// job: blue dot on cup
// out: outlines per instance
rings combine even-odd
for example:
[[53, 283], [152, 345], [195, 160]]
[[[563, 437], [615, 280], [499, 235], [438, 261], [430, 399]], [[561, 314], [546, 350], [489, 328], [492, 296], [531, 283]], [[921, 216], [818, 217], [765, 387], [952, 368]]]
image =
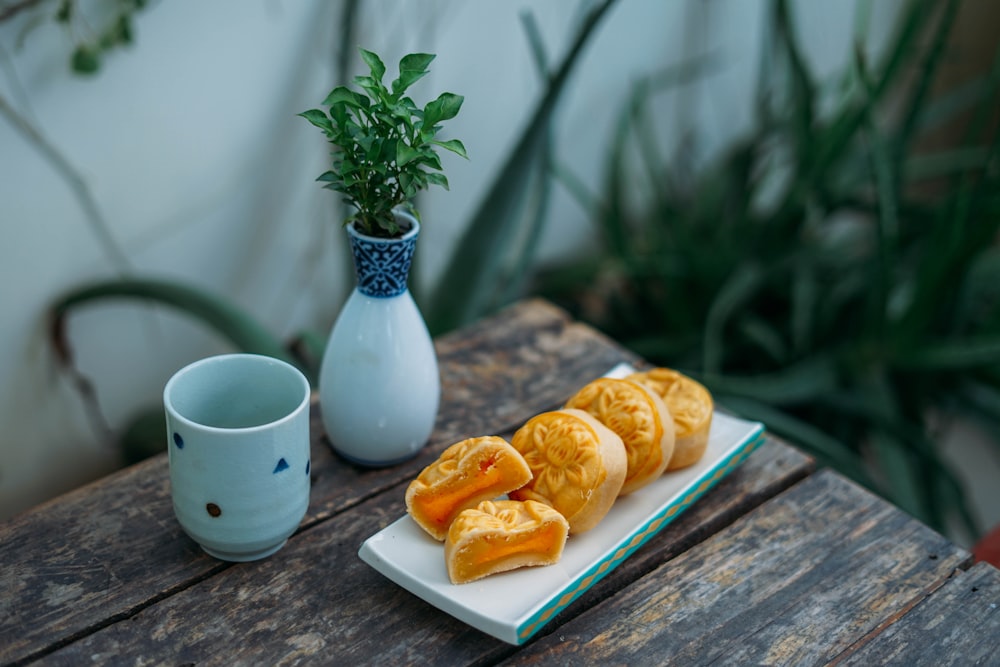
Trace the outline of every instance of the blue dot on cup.
[[287, 462], [284, 458], [280, 458], [273, 472], [275, 474], [279, 472], [283, 471], [289, 468], [289, 464]]
[[311, 460], [309, 461], [307, 461], [305, 472], [306, 472], [306, 476], [310, 474], [311, 466]]
[[174, 431], [173, 436], [173, 441], [175, 445], [176, 445], [178, 449], [183, 449], [184, 445], [184, 441], [180, 434]]

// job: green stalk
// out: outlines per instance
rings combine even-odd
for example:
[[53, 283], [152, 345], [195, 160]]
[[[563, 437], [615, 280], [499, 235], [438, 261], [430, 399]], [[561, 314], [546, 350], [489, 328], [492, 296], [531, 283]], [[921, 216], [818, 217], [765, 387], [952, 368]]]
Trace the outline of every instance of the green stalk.
[[472, 320], [486, 312], [486, 303], [491, 303], [499, 268], [498, 263], [516, 234], [517, 211], [530, 182], [531, 169], [544, 147], [544, 139], [558, 102], [581, 53], [603, 18], [617, 0], [604, 0], [588, 12], [570, 48], [552, 77], [544, 95], [537, 105], [524, 131], [462, 234], [424, 311], [429, 327], [434, 334], [448, 331]]
[[231, 303], [206, 291], [178, 283], [155, 279], [130, 278], [91, 284], [75, 289], [59, 298], [50, 308], [50, 338], [63, 363], [69, 365], [73, 364], [73, 355], [65, 332], [66, 321], [70, 314], [83, 307], [100, 302], [125, 299], [138, 301], [150, 305], [156, 304], [173, 308], [203, 323], [241, 351], [269, 356], [285, 361], [300, 368], [314, 384], [316, 379], [315, 369], [303, 366], [299, 360], [288, 352], [281, 342], [248, 314]]

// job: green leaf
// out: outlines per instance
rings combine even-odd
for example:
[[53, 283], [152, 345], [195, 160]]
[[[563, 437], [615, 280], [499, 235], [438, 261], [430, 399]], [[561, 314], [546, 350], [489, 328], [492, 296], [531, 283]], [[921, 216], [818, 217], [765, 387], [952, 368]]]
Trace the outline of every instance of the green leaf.
[[372, 78], [380, 82], [385, 74], [386, 68], [380, 57], [375, 53], [359, 47], [359, 51], [362, 58], [369, 68]]
[[739, 395], [765, 402], [772, 405], [796, 405], [806, 403], [827, 395], [836, 390], [837, 386], [836, 360], [830, 354], [821, 354], [788, 366], [772, 373], [763, 373], [746, 376], [730, 375], [711, 375], [695, 376], [714, 392], [730, 395]]
[[909, 369], [936, 370], [972, 370], [989, 365], [1000, 364], [1000, 338], [967, 339], [928, 343], [916, 350], [901, 354], [895, 361], [901, 367]]
[[406, 165], [413, 160], [421, 156], [421, 152], [401, 141], [397, 143], [396, 150], [396, 164], [401, 167]]
[[377, 100], [384, 95], [384, 86], [377, 80], [369, 76], [358, 76], [354, 78], [354, 83], [361, 88], [369, 93], [369, 94], [373, 99]]
[[464, 101], [464, 96], [446, 92], [441, 94], [438, 98], [428, 103], [423, 110], [423, 128], [428, 131], [439, 123], [439, 122], [453, 118], [458, 114]]
[[406, 54], [400, 61], [399, 66], [400, 75], [421, 74], [426, 73], [430, 64], [435, 58], [436, 54], [420, 53]]
[[117, 28], [120, 40], [123, 44], [131, 44], [134, 40], [134, 31], [130, 17], [127, 14], [120, 17]]
[[367, 100], [357, 93], [344, 86], [336, 86], [327, 96], [322, 103], [325, 106], [334, 106], [340, 104], [345, 104], [352, 107], [359, 108], [368, 108]]
[[446, 190], [449, 190], [449, 186], [448, 181], [445, 175], [440, 173], [432, 172], [424, 174], [424, 175], [428, 183], [438, 185], [442, 187]]
[[391, 83], [392, 98], [397, 99], [414, 83], [426, 75], [428, 66], [435, 57], [433, 54], [410, 54], [403, 57], [400, 62], [399, 67], [400, 72], [398, 77]]
[[705, 326], [704, 341], [703, 364], [706, 373], [716, 373], [721, 371], [724, 351], [724, 329], [726, 324], [738, 309], [745, 306], [760, 288], [764, 277], [764, 271], [756, 261], [750, 260], [741, 264], [727, 277], [726, 281], [718, 291], [709, 308]]
[[428, 167], [440, 171], [443, 169], [439, 156], [429, 147], [422, 147], [418, 149], [418, 156], [415, 161], [419, 163], [423, 167]]
[[74, 0], [61, 0], [60, 4], [57, 10], [55, 17], [56, 22], [67, 24], [69, 24], [73, 17], [75, 4]]
[[433, 144], [450, 151], [464, 158], [469, 159], [465, 148], [462, 142], [456, 139], [451, 139], [453, 140], [441, 141], [434, 140], [430, 142]]
[[321, 110], [317, 109], [311, 109], [296, 115], [303, 117], [315, 126], [321, 129], [329, 135], [334, 132], [333, 123], [327, 114]]
[[874, 484], [860, 456], [844, 444], [813, 425], [787, 412], [745, 396], [729, 396], [720, 394], [717, 398], [717, 404], [726, 409], [730, 409], [742, 417], [763, 422], [769, 430], [794, 442], [816, 457], [823, 463], [834, 467], [858, 482], [872, 488]]
[[81, 74], [94, 74], [100, 69], [100, 56], [97, 50], [87, 45], [80, 45], [74, 50], [71, 61], [72, 70], [76, 73]]
[[[920, 480], [911, 451], [905, 444], [876, 431], [871, 437], [869, 443], [877, 459], [891, 498], [897, 505], [914, 516], [931, 525], [936, 523], [926, 510], [920, 489]], [[941, 525], [935, 526], [940, 529]]]

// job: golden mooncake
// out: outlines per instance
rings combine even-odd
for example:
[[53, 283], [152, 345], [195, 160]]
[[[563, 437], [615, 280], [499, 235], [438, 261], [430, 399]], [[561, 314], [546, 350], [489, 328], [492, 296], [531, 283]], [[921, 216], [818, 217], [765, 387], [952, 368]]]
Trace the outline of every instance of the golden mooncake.
[[451, 523], [461, 511], [476, 507], [481, 501], [495, 498], [522, 486], [530, 481], [532, 473], [522, 455], [501, 437], [483, 436], [466, 439], [445, 449], [437, 460], [428, 466], [409, 484], [405, 496], [407, 511], [422, 528], [437, 540], [444, 540]]
[[584, 532], [596, 526], [611, 508], [623, 485], [627, 469], [627, 456], [621, 438], [586, 412], [578, 409], [564, 409], [538, 414], [515, 432], [511, 444], [525, 459], [532, 472], [532, 479], [524, 486], [508, 494], [513, 500], [535, 500], [549, 505], [566, 517], [571, 534]]
[[587, 384], [568, 400], [565, 407], [583, 409], [622, 438], [627, 457], [627, 470], [625, 480], [619, 495], [624, 495], [641, 488], [660, 476], [665, 470], [673, 455], [675, 438], [675, 427], [670, 413], [662, 398], [646, 386], [624, 379], [601, 378]]
[[569, 524], [561, 514], [547, 505], [533, 501], [498, 500], [481, 502], [476, 508], [462, 511], [451, 524], [445, 542], [445, 560], [450, 580], [456, 584], [471, 582], [489, 575], [522, 567], [550, 565], [559, 562], [567, 539]]
[[669, 410], [675, 425], [675, 441], [674, 452], [667, 467], [667, 471], [677, 470], [694, 464], [705, 454], [714, 408], [713, 400], [709, 391], [698, 382], [674, 370], [665, 368], [657, 368], [629, 375], [627, 379], [639, 382], [649, 387], [663, 398]]

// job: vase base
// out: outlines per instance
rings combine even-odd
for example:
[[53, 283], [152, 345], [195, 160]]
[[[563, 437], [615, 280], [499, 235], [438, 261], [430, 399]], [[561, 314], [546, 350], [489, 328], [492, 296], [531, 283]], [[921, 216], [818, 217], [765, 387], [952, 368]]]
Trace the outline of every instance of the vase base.
[[384, 460], [375, 460], [362, 458], [347, 454], [332, 445], [331, 447], [336, 454], [349, 462], [363, 467], [374, 468], [389, 467], [403, 463], [416, 457], [422, 449], [422, 447], [401, 457]]

